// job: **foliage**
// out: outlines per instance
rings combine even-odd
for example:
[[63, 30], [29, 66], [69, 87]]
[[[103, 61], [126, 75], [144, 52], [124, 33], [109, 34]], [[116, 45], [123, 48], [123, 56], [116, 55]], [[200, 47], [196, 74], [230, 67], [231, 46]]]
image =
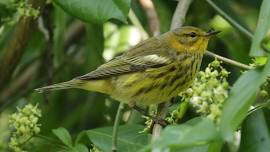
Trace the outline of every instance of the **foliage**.
[[[4, 66], [4, 73], [0, 67], [0, 74], [8, 77], [0, 87], [0, 151], [34, 151], [38, 152], [51, 151], [82, 152], [105, 152], [112, 151], [113, 135], [113, 126], [118, 104], [107, 96], [98, 93], [79, 90], [66, 90], [53, 92], [46, 94], [39, 94], [32, 89], [54, 83], [65, 81], [86, 73], [94, 69], [104, 62], [110, 60], [142, 40], [145, 36], [142, 30], [146, 31], [148, 35], [153, 35], [155, 24], [159, 23], [161, 33], [168, 31], [177, 5], [177, 1], [169, 0], [152, 0], [153, 6], [145, 4], [140, 0], [48, 0], [44, 3], [35, 3], [43, 0], [1, 0], [0, 5], [0, 63], [10, 63], [6, 52], [13, 52], [12, 62], [17, 64]], [[192, 86], [171, 102], [166, 119], [169, 123], [161, 133], [158, 139], [152, 140], [153, 121], [149, 118], [143, 119], [141, 114], [126, 107], [123, 112], [118, 130], [117, 147], [119, 152], [152, 151], [209, 152], [268, 152], [270, 148], [270, 109], [269, 102], [270, 84], [269, 80], [270, 72], [269, 52], [270, 48], [270, 37], [269, 33], [270, 25], [270, 0], [257, 1], [249, 0], [232, 1], [212, 0], [194, 0], [189, 7], [184, 25], [191, 25], [207, 30], [211, 27], [222, 31], [218, 36], [210, 41], [208, 50], [215, 53], [242, 63], [250, 65], [253, 69], [247, 70], [219, 61], [208, 56], [204, 57], [201, 69]], [[152, 115], [156, 114], [155, 106], [151, 106], [148, 113]], [[151, 14], [156, 11], [158, 18], [158, 23]], [[134, 12], [137, 18], [129, 14], [130, 10]], [[22, 32], [30, 26], [29, 33]], [[25, 46], [20, 41], [27, 41]], [[9, 124], [9, 128], [1, 124]]]
[[179, 94], [184, 98], [184, 102], [188, 102], [189, 103], [195, 108], [197, 112], [213, 120], [214, 122], [219, 123], [220, 121], [221, 110], [222, 110], [224, 103], [228, 96], [228, 91], [229, 85], [226, 79], [228, 77], [229, 73], [228, 71], [221, 66], [219, 61], [215, 60], [208, 65], [208, 67], [206, 67], [205, 71], [201, 71], [199, 72], [197, 77], [193, 83], [192, 87], [181, 93]]
[[7, 24], [14, 24], [18, 21], [20, 17], [25, 17], [34, 16], [32, 17], [37, 18], [39, 14], [39, 11], [33, 8], [32, 7], [30, 4], [26, 3], [26, 1], [22, 0], [9, 0], [6, 5], [1, 6], [4, 7], [1, 9], [5, 9], [6, 13], [2, 13], [6, 15], [2, 16], [1, 17], [0, 23], [3, 22]]
[[[207, 150], [210, 144], [214, 141], [219, 141], [220, 139], [219, 135], [216, 129], [214, 123], [209, 119], [205, 118], [199, 119], [201, 118], [195, 118], [183, 124], [175, 126], [169, 126], [165, 128], [159, 139], [158, 139], [154, 142], [148, 147], [141, 151], [149, 151], [151, 146], [154, 150], [163, 151], [178, 151], [180, 152], [189, 150], [194, 149], [191, 147], [200, 147], [195, 149], [198, 149], [196, 150], [203, 149]], [[200, 130], [204, 130], [203, 132]], [[196, 136], [193, 135], [195, 134]]]
[[18, 108], [16, 113], [13, 113], [10, 117], [9, 121], [11, 129], [12, 129], [16, 130], [12, 132], [11, 135], [10, 142], [9, 144], [10, 148], [17, 152], [21, 151], [23, 152], [24, 151], [22, 148], [24, 144], [30, 140], [33, 136], [37, 135], [40, 131], [40, 125], [42, 124], [38, 124], [38, 120], [39, 120], [41, 116], [41, 111], [37, 108], [37, 104], [36, 106], [32, 106], [30, 103], [29, 105], [27, 105], [22, 109]]
[[[139, 133], [140, 130], [142, 130], [143, 126], [135, 125], [124, 125], [119, 127], [118, 140], [119, 147], [119, 151], [128, 152], [136, 151], [137, 150], [142, 148], [146, 145], [145, 144], [149, 143], [150, 135], [149, 135], [145, 133]], [[104, 151], [111, 151], [112, 135], [112, 127], [102, 127], [104, 128], [100, 128], [89, 130], [86, 133], [91, 142], [96, 145], [99, 150]]]

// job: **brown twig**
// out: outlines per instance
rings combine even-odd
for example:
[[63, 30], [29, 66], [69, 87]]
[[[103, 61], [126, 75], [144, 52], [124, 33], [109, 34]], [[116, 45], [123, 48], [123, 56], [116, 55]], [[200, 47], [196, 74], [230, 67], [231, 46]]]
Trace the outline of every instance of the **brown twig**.
[[[192, 0], [179, 0], [178, 3], [178, 4], [174, 13], [173, 19], [171, 25], [171, 29], [176, 29], [174, 28], [180, 27], [182, 26], [185, 20], [185, 17]], [[165, 118], [168, 111], [168, 107], [169, 103], [167, 102], [168, 103], [159, 104], [158, 107], [157, 116], [160, 118]], [[152, 134], [152, 140], [154, 140], [158, 138], [159, 137], [162, 130], [162, 126], [159, 124], [154, 124]]]
[[148, 21], [150, 32], [151, 36], [156, 36], [160, 34], [160, 30], [159, 19], [156, 12], [153, 4], [151, 0], [141, 0], [139, 1], [141, 5], [146, 13]]
[[[140, 0], [140, 2], [145, 11], [147, 15], [148, 21], [150, 28], [150, 35], [155, 36], [156, 36], [160, 34], [159, 23], [159, 19], [157, 15], [156, 11], [153, 4], [151, 0]], [[162, 103], [164, 104], [159, 104], [158, 107], [156, 117], [163, 118], [165, 118], [167, 113], [167, 105], [166, 103]], [[162, 129], [162, 126], [159, 124], [154, 122], [152, 132], [152, 140], [154, 140], [158, 138]]]
[[[147, 15], [148, 21], [150, 28], [150, 35], [155, 36], [159, 35], [160, 33], [159, 24], [160, 22], [153, 4], [151, 0], [140, 0], [140, 2], [144, 9]], [[162, 129], [162, 127], [160, 124], [153, 122], [152, 135], [152, 140], [154, 140], [158, 138]], [[164, 103], [159, 105], [158, 106], [156, 117], [163, 118], [165, 118], [167, 113], [167, 108], [163, 108], [168, 106], [166, 105], [168, 104]]]
[[[168, 107], [170, 103], [168, 102], [163, 103], [159, 104], [157, 109], [157, 113], [156, 117], [160, 118], [165, 119], [166, 116], [168, 112]], [[152, 131], [152, 139], [153, 141], [159, 138], [161, 132], [163, 128], [162, 125], [155, 123], [154, 123]]]
[[[30, 17], [22, 17], [19, 21], [14, 30], [9, 40], [7, 46], [3, 49], [4, 53], [0, 61], [0, 88], [3, 88], [7, 81], [10, 80], [12, 74], [20, 60], [24, 52], [24, 48], [26, 47], [29, 37], [30, 34], [33, 29], [33, 25], [34, 25], [35, 20], [32, 16]], [[33, 8], [38, 9], [42, 12], [42, 9], [45, 5], [45, 0], [29, 0], [28, 2]]]
[[[159, 35], [160, 34], [159, 25], [159, 19], [157, 15], [156, 11], [153, 4], [151, 0], [140, 0], [140, 2], [144, 9], [147, 15], [150, 28], [150, 35], [155, 36]], [[166, 117], [168, 104], [166, 103], [161, 103], [163, 104], [159, 104], [158, 107], [156, 117], [163, 118], [165, 118]], [[162, 129], [162, 126], [159, 124], [154, 122], [152, 132], [152, 140], [154, 140], [158, 138]]]
[[[177, 7], [174, 14], [171, 26], [171, 29], [174, 29], [182, 26], [185, 20], [185, 17], [192, 0], [179, 0], [178, 3]], [[142, 35], [143, 35], [144, 39], [148, 37], [147, 33], [145, 31], [135, 15], [131, 9], [129, 16], [129, 19], [130, 17], [132, 23], [139, 28]], [[163, 103], [158, 106], [158, 109], [157, 116], [161, 118], [165, 118], [167, 113], [169, 103]], [[154, 124], [152, 132], [152, 140], [153, 140], [157, 139], [160, 135], [162, 128], [162, 126], [158, 124]]]

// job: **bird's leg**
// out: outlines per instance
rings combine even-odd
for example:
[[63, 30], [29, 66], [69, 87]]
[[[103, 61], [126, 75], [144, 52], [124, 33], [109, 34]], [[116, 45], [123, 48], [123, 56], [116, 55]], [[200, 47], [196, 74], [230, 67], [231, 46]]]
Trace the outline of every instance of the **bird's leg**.
[[156, 123], [157, 123], [164, 127], [168, 125], [169, 123], [169, 122], [157, 116], [153, 116], [149, 114], [148, 113], [146, 110], [140, 107], [135, 104], [129, 104], [129, 106], [137, 111], [150, 118]]

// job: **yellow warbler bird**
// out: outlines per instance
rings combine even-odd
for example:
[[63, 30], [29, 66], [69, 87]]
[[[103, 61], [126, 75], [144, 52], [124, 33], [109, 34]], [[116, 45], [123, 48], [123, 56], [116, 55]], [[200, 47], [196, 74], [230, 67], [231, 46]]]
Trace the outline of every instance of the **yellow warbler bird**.
[[200, 68], [202, 58], [208, 44], [209, 38], [220, 32], [211, 30], [207, 32], [195, 27], [185, 26], [165, 33], [159, 36], [150, 38], [140, 43], [119, 56], [98, 67], [97, 69], [87, 74], [75, 78], [69, 81], [56, 84], [36, 89], [39, 92], [64, 89], [75, 88], [104, 93], [119, 101], [132, 105], [144, 105], [157, 104], [168, 101], [173, 97], [177, 96], [179, 92], [180, 92], [187, 88], [191, 84]]

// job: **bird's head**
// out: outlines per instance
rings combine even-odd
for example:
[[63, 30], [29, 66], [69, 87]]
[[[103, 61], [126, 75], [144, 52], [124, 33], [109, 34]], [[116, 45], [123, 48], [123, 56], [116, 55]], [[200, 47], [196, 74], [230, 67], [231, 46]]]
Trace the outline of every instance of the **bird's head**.
[[204, 53], [207, 47], [209, 39], [213, 36], [219, 33], [221, 31], [216, 31], [212, 29], [207, 32], [204, 31], [198, 28], [190, 26], [185, 26], [183, 27], [174, 29], [173, 31], [172, 29], [172, 38], [170, 42], [172, 43], [172, 46], [176, 47], [177, 51], [181, 51], [197, 53]]

